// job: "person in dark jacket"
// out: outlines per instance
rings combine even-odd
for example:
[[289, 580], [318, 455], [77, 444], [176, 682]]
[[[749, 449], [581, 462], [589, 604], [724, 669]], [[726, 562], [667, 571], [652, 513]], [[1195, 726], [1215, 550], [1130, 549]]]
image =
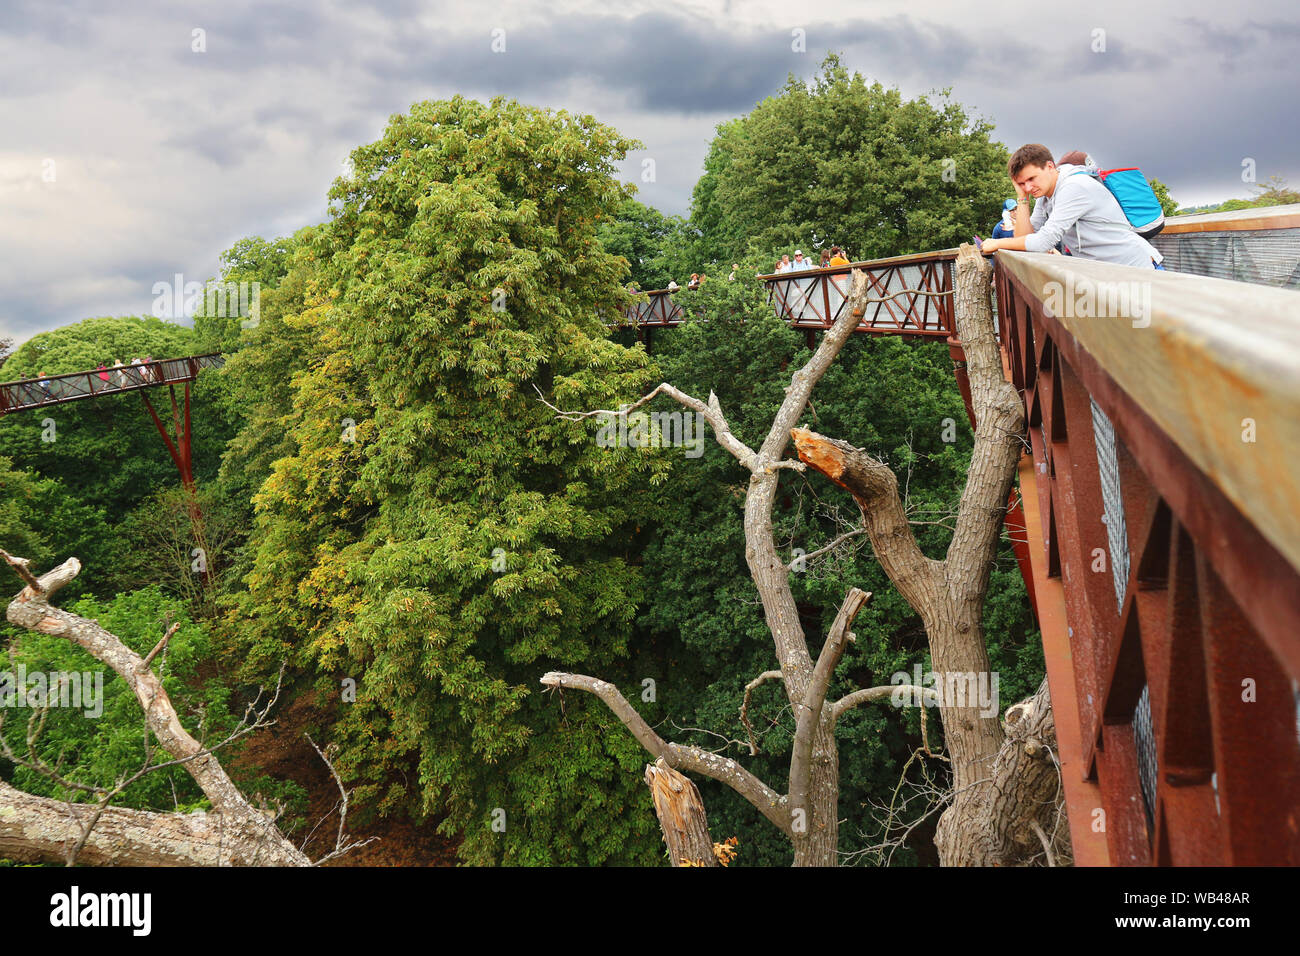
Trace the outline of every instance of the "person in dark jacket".
[[1004, 202], [1002, 217], [995, 226], [992, 233], [992, 238], [997, 239], [1014, 236], [1015, 228], [1012, 216], [1016, 206], [1016, 199], [1009, 199]]

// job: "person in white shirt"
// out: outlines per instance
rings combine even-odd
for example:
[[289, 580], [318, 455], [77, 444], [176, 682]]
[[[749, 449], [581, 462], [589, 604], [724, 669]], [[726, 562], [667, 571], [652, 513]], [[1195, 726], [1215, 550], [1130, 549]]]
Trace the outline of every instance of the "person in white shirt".
[[[1074, 256], [1148, 269], [1159, 269], [1163, 255], [1133, 230], [1117, 199], [1084, 167], [1068, 164], [1056, 165], [1046, 147], [1040, 144], [1028, 144], [1017, 150], [1009, 160], [1008, 171], [1016, 190], [1015, 237], [984, 240], [981, 251], [988, 254], [999, 249], [1048, 253], [1062, 241]], [[1031, 197], [1037, 201], [1031, 213], [1029, 209]]]

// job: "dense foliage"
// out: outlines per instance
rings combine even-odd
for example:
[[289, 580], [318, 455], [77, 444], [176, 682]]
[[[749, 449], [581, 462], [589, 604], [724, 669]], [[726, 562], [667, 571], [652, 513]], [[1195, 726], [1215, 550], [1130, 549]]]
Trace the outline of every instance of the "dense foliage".
[[990, 122], [969, 118], [959, 103], [921, 98], [905, 101], [897, 89], [888, 89], [847, 70], [831, 55], [810, 84], [792, 76], [779, 95], [762, 100], [749, 115], [721, 124], [705, 161], [705, 172], [695, 187], [692, 220], [703, 234], [703, 243], [720, 262], [753, 250], [790, 252], [795, 245], [816, 248], [839, 243], [861, 260], [955, 246], [997, 219], [1008, 188], [1005, 147], [989, 140]]
[[538, 395], [565, 407], [608, 407], [647, 381], [646, 355], [611, 343], [600, 320], [621, 308], [621, 262], [600, 248], [595, 229], [625, 198], [611, 167], [632, 144], [593, 120], [496, 101], [489, 105], [459, 99], [421, 104], [392, 121], [382, 139], [353, 153], [354, 176], [335, 185], [335, 217], [306, 240], [306, 308], [282, 325], [310, 330], [317, 360], [293, 378], [292, 453], [277, 461], [257, 500], [256, 559], [239, 612], [251, 661], [271, 664], [284, 654], [361, 683], [356, 703], [341, 710], [342, 767], [370, 782], [360, 792], [389, 806], [450, 813], [443, 827], [462, 835], [465, 860], [523, 863], [651, 860], [656, 852], [652, 822], [595, 812], [634, 800], [636, 751], [601, 714], [577, 722], [536, 692], [538, 676], [555, 664], [608, 671], [627, 655], [631, 620], [642, 597], [638, 572], [629, 560], [638, 525], [656, 509], [652, 489], [665, 470], [648, 454], [602, 449], [589, 439], [585, 425], [557, 420]]
[[[183, 767], [172, 765], [141, 774], [142, 769], [172, 760], [145, 732], [142, 711], [130, 689], [103, 664], [65, 638], [25, 632], [11, 640], [8, 655], [0, 657], [0, 734], [18, 762], [0, 761], [12, 783], [26, 792], [77, 802], [95, 801], [98, 796], [84, 788], [122, 789], [114, 805], [157, 810], [207, 809], [207, 800]], [[232, 686], [211, 673], [199, 673], [213, 653], [206, 627], [189, 619], [182, 603], [153, 586], [104, 602], [90, 598], [64, 603], [71, 612], [96, 620], [140, 654], [147, 654], [172, 622], [181, 624], [153, 666], [188, 732], [206, 746], [215, 746], [230, 738], [244, 709]], [[231, 758], [238, 752], [238, 737], [217, 752], [251, 798], [283, 803], [291, 810], [301, 809], [302, 791], [298, 785], [240, 773]], [[53, 673], [78, 676], [65, 690], [46, 675]], [[29, 751], [26, 737], [34, 725], [42, 729]], [[60, 698], [60, 705], [43, 709], [47, 699]], [[57, 772], [57, 778], [36, 768], [41, 765]]]

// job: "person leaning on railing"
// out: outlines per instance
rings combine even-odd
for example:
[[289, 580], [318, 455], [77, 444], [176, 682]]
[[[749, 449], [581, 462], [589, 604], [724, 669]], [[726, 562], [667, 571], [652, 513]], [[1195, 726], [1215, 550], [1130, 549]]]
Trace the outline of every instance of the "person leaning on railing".
[[[982, 241], [982, 250], [985, 254], [1000, 250], [1048, 253], [1064, 238], [1072, 254], [1080, 257], [1149, 269], [1158, 268], [1163, 255], [1133, 230], [1118, 201], [1107, 188], [1090, 175], [1073, 175], [1082, 168], [1067, 164], [1057, 166], [1046, 147], [1040, 144], [1026, 144], [1013, 154], [1008, 164], [1008, 171], [1016, 190], [1015, 233], [1013, 237]], [[1031, 197], [1039, 200], [1030, 213]]]

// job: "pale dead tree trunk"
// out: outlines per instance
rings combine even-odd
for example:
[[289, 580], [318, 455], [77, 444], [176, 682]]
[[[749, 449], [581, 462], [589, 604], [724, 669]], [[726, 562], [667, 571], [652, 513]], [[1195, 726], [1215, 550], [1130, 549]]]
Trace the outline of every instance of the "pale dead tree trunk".
[[645, 780], [651, 792], [655, 809], [673, 867], [689, 866], [696, 867], [718, 866], [702, 800], [694, 783], [670, 767], [661, 759], [654, 764], [646, 764]]
[[[923, 620], [935, 673], [942, 682], [939, 708], [954, 777], [952, 802], [940, 818], [935, 839], [943, 865], [1014, 865], [1046, 851], [1049, 861], [1060, 855], [1060, 784], [1054, 757], [1056, 742], [1046, 682], [1032, 700], [1013, 708], [1020, 723], [1010, 743], [996, 712], [980, 703], [977, 687], [992, 687], [982, 627], [983, 605], [1025, 424], [1023, 405], [1014, 387], [1005, 380], [993, 326], [989, 288], [989, 266], [972, 246], [962, 245], [956, 265], [954, 311], [967, 362], [976, 426], [975, 445], [951, 543], [943, 561], [924, 556], [911, 530], [892, 470], [865, 452], [843, 442], [797, 428], [793, 435], [800, 459], [854, 494], [876, 556], [890, 579]], [[1040, 835], [1055, 834], [1045, 843]]]
[[[212, 805], [212, 811], [195, 814], [156, 814], [110, 807], [103, 810], [82, 850], [86, 862], [129, 864], [146, 863], [307, 866], [311, 860], [286, 840], [266, 814], [251, 806], [223, 769], [219, 761], [184, 729], [165, 690], [149, 665], [167, 638], [144, 659], [96, 622], [52, 606], [49, 599], [78, 575], [81, 566], [75, 557], [37, 579], [27, 569], [27, 561], [0, 554], [28, 584], [7, 607], [7, 619], [14, 624], [36, 632], [65, 638], [113, 669], [128, 684], [144, 712], [147, 727], [160, 744], [192, 776]], [[0, 784], [0, 855], [64, 862], [66, 851], [84, 836], [80, 823], [92, 818], [96, 807], [42, 799]]]
[[[780, 469], [810, 465], [852, 492], [878, 559], [892, 582], [921, 617], [928, 636], [934, 670], [948, 677], [938, 696], [954, 780], [950, 806], [941, 817], [936, 838], [942, 862], [949, 865], [1004, 865], [1028, 862], [1041, 853], [1051, 863], [1068, 858], [1068, 833], [1063, 826], [1054, 725], [1045, 683], [1032, 700], [1016, 706], [1016, 731], [1005, 733], [995, 709], [981, 705], [977, 692], [981, 674], [990, 690], [988, 654], [983, 640], [982, 609], [1024, 431], [1024, 408], [1015, 389], [1004, 378], [992, 320], [988, 266], [972, 247], [962, 246], [956, 266], [955, 316], [965, 351], [977, 425], [976, 442], [951, 544], [942, 562], [921, 553], [898, 493], [898, 481], [888, 468], [852, 445], [795, 428], [812, 391], [872, 301], [865, 273], [855, 272], [850, 302], [807, 365], [795, 372], [763, 445], [755, 452], [734, 436], [713, 393], [706, 404], [665, 383], [621, 411], [557, 412], [566, 419], [627, 415], [662, 393], [700, 414], [712, 425], [717, 442], [751, 472], [745, 510], [746, 561], [758, 590], [781, 668], [756, 677], [745, 692], [767, 679], [781, 679], [797, 720], [787, 795], [779, 795], [737, 764], [701, 750], [663, 742], [611, 684], [590, 677], [553, 672], [541, 678], [545, 685], [580, 689], [599, 695], [645, 747], [671, 767], [698, 772], [731, 785], [793, 841], [795, 865], [835, 865], [837, 844], [838, 759], [833, 730], [839, 715], [860, 704], [909, 693], [919, 702], [934, 701], [934, 690], [895, 686], [858, 690], [831, 704], [825, 700], [830, 678], [851, 636], [847, 628], [870, 596], [851, 588], [814, 665], [789, 584], [789, 567], [778, 556], [771, 522]], [[802, 462], [783, 458], [792, 437]]]
[[[567, 412], [545, 403], [564, 419], [577, 420], [597, 416], [623, 417], [663, 394], [701, 415], [712, 427], [716, 441], [750, 472], [744, 519], [747, 564], [758, 591], [781, 670], [768, 674], [781, 680], [797, 719], [787, 794], [781, 796], [734, 761], [701, 750], [662, 741], [612, 685], [589, 676], [552, 672], [542, 676], [543, 685], [578, 689], [599, 695], [649, 752], [675, 769], [693, 771], [728, 784], [792, 840], [795, 866], [834, 866], [837, 862], [838, 830], [838, 756], [834, 734], [835, 719], [847, 708], [825, 702], [830, 677], [852, 635], [848, 628], [870, 596], [854, 588], [847, 595], [814, 665], [790, 585], [790, 568], [778, 553], [771, 520], [781, 469], [805, 471], [804, 463], [785, 458], [792, 430], [805, 410], [812, 391], [860, 321], [867, 304], [913, 291], [905, 290], [880, 299], [870, 298], [868, 276], [855, 271], [849, 302], [808, 363], [794, 373], [782, 404], [757, 452], [735, 437], [714, 393], [704, 403], [664, 382], [636, 402], [617, 411]], [[871, 695], [858, 694], [847, 706], [864, 701]], [[901, 688], [875, 689], [887, 693]]]

